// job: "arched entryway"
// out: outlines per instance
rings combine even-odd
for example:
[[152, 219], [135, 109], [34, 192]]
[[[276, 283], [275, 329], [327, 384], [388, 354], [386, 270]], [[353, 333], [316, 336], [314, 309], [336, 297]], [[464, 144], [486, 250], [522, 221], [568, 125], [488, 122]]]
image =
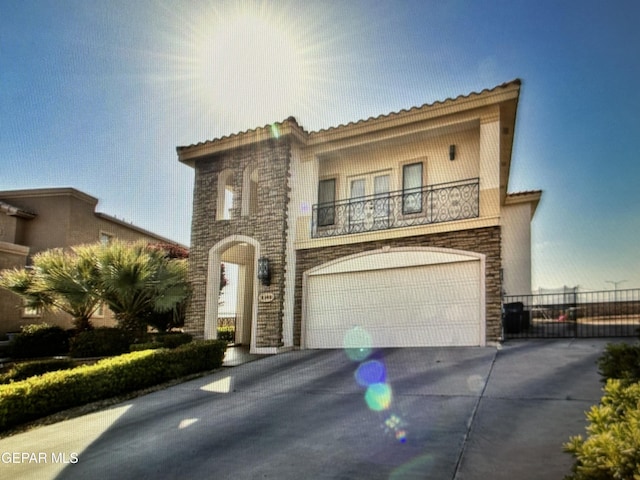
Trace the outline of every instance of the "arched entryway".
[[209, 254], [204, 338], [209, 339], [216, 339], [220, 304], [220, 279], [221, 263], [237, 266], [237, 279], [232, 287], [235, 291], [236, 343], [250, 346], [251, 351], [255, 351], [255, 335], [257, 312], [257, 301], [258, 287], [255, 272], [256, 272], [260, 246], [258, 242], [253, 238], [241, 235], [232, 235], [219, 242], [210, 249]]

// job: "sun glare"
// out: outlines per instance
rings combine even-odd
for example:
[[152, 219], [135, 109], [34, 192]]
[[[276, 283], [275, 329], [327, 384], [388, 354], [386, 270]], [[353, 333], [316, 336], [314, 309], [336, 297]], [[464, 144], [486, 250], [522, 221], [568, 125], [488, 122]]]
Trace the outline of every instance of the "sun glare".
[[280, 105], [287, 103], [291, 97], [297, 98], [304, 84], [304, 59], [293, 38], [279, 26], [249, 14], [244, 14], [226, 23], [203, 40], [199, 57], [201, 70], [200, 79], [202, 86], [216, 103], [232, 106], [235, 111], [243, 116], [250, 115], [252, 110], [257, 109], [267, 111], [277, 110]]
[[336, 78], [330, 53], [332, 37], [315, 25], [310, 12], [296, 11], [295, 4], [256, 2], [239, 2], [235, 3], [222, 3], [199, 12], [194, 12], [188, 27], [181, 30], [176, 77], [180, 79], [179, 93], [184, 97], [188, 97], [191, 105], [200, 112], [207, 111], [215, 117], [217, 124], [242, 129], [265, 125], [312, 108], [314, 103], [324, 102], [319, 93], [324, 90], [321, 86]]

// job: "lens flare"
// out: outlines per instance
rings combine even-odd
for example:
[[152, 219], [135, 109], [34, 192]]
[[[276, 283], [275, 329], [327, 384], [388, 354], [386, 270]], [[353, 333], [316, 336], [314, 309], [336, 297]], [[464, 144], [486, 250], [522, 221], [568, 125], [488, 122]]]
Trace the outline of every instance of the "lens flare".
[[470, 391], [474, 393], [477, 393], [481, 391], [484, 387], [484, 379], [479, 375], [472, 375], [467, 378], [467, 386]]
[[392, 400], [392, 391], [390, 386], [386, 383], [377, 383], [369, 386], [365, 394], [365, 400], [369, 408], [374, 411], [381, 411], [386, 410], [391, 406]]
[[347, 356], [353, 361], [360, 362], [368, 358], [372, 350], [372, 340], [371, 336], [364, 328], [357, 326], [348, 331], [345, 335], [343, 343]]
[[401, 443], [406, 443], [407, 438], [406, 435], [406, 431], [404, 430], [398, 430], [396, 433], [395, 438]]
[[383, 363], [377, 360], [371, 360], [360, 364], [354, 375], [357, 383], [363, 387], [367, 387], [373, 384], [380, 383], [385, 383], [386, 379], [386, 369]]
[[[379, 415], [384, 418], [381, 426], [385, 434], [402, 444], [407, 443], [408, 434], [406, 429], [406, 424], [402, 418], [390, 410], [393, 402], [393, 395], [391, 387], [387, 381], [387, 371], [384, 361], [374, 358], [367, 360], [371, 355], [373, 343], [370, 333], [359, 325], [346, 332], [343, 341], [345, 352], [349, 359], [358, 363], [354, 376], [356, 383], [366, 389], [364, 398], [369, 410], [376, 412], [384, 412]], [[381, 358], [381, 353], [374, 356]]]

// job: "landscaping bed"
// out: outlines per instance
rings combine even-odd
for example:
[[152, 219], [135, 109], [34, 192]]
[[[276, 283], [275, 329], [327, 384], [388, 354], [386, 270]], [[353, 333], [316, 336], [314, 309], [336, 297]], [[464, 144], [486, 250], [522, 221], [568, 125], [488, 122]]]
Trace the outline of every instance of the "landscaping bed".
[[631, 345], [625, 344], [609, 344], [598, 362], [600, 372], [605, 383], [604, 394], [599, 405], [594, 406], [585, 414], [589, 423], [586, 429], [586, 438], [581, 435], [574, 436], [564, 445], [565, 451], [571, 454], [575, 459], [571, 475], [566, 476], [566, 480], [586, 480], [635, 479], [640, 478], [640, 344]]
[[70, 369], [55, 371], [13, 382], [0, 386], [0, 431], [62, 410], [146, 388], [195, 373], [212, 370], [221, 366], [226, 348], [226, 342], [214, 341], [193, 342], [171, 349], [165, 348], [139, 351], [101, 360], [92, 365], [84, 365]]

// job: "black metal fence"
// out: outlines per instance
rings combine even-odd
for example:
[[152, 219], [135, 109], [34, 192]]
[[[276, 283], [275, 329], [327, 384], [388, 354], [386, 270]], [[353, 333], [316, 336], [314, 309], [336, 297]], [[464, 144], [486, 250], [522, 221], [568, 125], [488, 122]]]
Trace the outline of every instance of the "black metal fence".
[[418, 225], [422, 225], [474, 218], [479, 217], [479, 179], [475, 178], [462, 181], [428, 186], [422, 188], [384, 193], [321, 204], [313, 206], [312, 221], [312, 238], [335, 236]]
[[518, 338], [606, 337], [630, 337], [639, 335], [640, 321], [640, 289], [616, 290], [585, 292], [579, 292], [574, 289], [567, 289], [559, 293], [549, 293], [515, 296], [509, 295], [503, 297], [503, 334], [505, 339]]

